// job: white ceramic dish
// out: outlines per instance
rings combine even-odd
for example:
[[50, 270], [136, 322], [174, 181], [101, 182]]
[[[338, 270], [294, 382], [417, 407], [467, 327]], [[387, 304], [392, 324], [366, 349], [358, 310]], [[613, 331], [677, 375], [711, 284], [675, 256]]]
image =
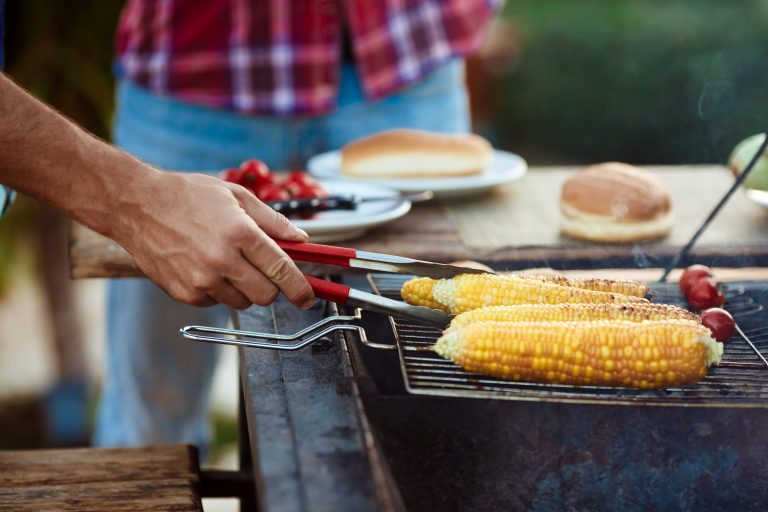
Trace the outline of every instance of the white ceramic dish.
[[746, 196], [751, 200], [757, 204], [765, 208], [768, 208], [768, 191], [759, 190], [755, 189], [744, 189]]
[[355, 210], [336, 210], [320, 212], [310, 219], [291, 219], [294, 224], [308, 233], [312, 242], [323, 243], [347, 240], [359, 237], [372, 228], [392, 221], [408, 213], [411, 208], [411, 202], [400, 197], [400, 193], [394, 189], [375, 184], [352, 181], [330, 180], [318, 180], [333, 195], [337, 195], [369, 197], [392, 197], [392, 201], [388, 200], [360, 204]]
[[430, 190], [434, 193], [436, 198], [451, 198], [475, 195], [486, 192], [498, 186], [521, 178], [527, 172], [527, 164], [524, 159], [514, 153], [498, 150], [494, 150], [491, 162], [487, 169], [480, 174], [470, 176], [400, 179], [353, 178], [342, 176], [340, 172], [340, 164], [341, 156], [339, 151], [334, 151], [321, 154], [310, 159], [308, 163], [308, 171], [318, 178], [354, 180], [359, 183], [374, 183], [395, 189], [405, 193], [410, 193]]

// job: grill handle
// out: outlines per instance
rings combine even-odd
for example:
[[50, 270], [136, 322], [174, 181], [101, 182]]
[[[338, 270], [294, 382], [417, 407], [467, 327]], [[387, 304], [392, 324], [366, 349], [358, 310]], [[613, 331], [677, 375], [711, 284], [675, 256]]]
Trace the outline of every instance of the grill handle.
[[278, 246], [290, 256], [293, 260], [344, 267], [350, 267], [350, 260], [356, 258], [356, 250], [348, 248], [309, 243], [284, 241], [285, 240], [275, 240]]
[[355, 325], [361, 318], [361, 312], [358, 308], [353, 315], [336, 315], [327, 317], [293, 334], [262, 333], [258, 332], [203, 326], [187, 326], [180, 329], [179, 333], [182, 337], [194, 341], [282, 351], [292, 351], [300, 349], [316, 341], [326, 338], [333, 333], [343, 331], [356, 332], [361, 343], [370, 347], [388, 350], [396, 350], [396, 346], [389, 343], [378, 343], [368, 340], [365, 330], [360, 325]]
[[315, 293], [316, 297], [341, 305], [345, 305], [349, 299], [350, 291], [350, 287], [323, 279], [318, 278], [308, 275], [304, 275]]

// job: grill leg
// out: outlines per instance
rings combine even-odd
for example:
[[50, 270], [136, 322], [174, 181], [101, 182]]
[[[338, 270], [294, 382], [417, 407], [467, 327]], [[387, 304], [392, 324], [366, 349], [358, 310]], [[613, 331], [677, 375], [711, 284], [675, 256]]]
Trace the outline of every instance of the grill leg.
[[201, 470], [201, 486], [200, 493], [202, 497], [222, 498], [227, 497], [236, 497], [240, 499], [240, 510], [250, 512], [256, 510], [255, 482], [253, 473], [249, 439], [243, 401], [242, 388], [240, 386], [238, 420], [238, 446], [239, 470], [234, 471], [228, 470]]
[[256, 511], [256, 487], [253, 472], [253, 467], [251, 455], [251, 449], [244, 400], [242, 383], [239, 379], [238, 432], [238, 444], [240, 473], [248, 475], [248, 480], [242, 487], [242, 493], [240, 494], [241, 512], [250, 511]]

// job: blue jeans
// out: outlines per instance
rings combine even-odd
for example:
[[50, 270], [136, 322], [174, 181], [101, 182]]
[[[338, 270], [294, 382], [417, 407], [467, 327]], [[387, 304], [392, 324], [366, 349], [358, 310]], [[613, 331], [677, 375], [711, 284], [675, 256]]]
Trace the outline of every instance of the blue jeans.
[[[286, 119], [243, 115], [183, 103], [154, 95], [128, 82], [119, 83], [117, 94], [118, 106], [113, 130], [116, 144], [155, 166], [172, 170], [215, 171], [235, 166], [247, 158], [258, 158], [274, 169], [302, 168], [308, 158], [320, 152], [337, 149], [352, 140], [377, 131], [399, 127], [407, 127], [443, 132], [466, 132], [469, 128], [468, 107], [463, 77], [463, 62], [455, 60], [439, 68], [421, 82], [383, 100], [373, 103], [365, 101], [356, 74], [350, 65], [342, 69], [338, 109], [325, 116]], [[209, 391], [218, 353], [217, 346], [182, 340], [177, 333], [181, 326], [193, 324], [225, 326], [229, 313], [223, 305], [200, 310], [177, 303], [146, 279], [111, 280], [108, 289], [106, 373], [98, 412], [94, 444], [102, 446], [178, 443], [189, 443], [204, 447], [208, 438]]]

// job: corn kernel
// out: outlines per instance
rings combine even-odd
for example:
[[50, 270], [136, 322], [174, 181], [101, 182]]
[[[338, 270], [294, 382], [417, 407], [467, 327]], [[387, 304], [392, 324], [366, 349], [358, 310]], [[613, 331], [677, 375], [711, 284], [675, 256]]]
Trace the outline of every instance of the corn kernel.
[[566, 322], [476, 322], [466, 325], [453, 326], [444, 333], [435, 346], [437, 352], [469, 370], [491, 375], [535, 382], [560, 382], [573, 385], [603, 385], [647, 388], [694, 383], [704, 375], [711, 361], [718, 362], [722, 346], [712, 339], [707, 329], [695, 321], [676, 319], [639, 322], [613, 320]]

